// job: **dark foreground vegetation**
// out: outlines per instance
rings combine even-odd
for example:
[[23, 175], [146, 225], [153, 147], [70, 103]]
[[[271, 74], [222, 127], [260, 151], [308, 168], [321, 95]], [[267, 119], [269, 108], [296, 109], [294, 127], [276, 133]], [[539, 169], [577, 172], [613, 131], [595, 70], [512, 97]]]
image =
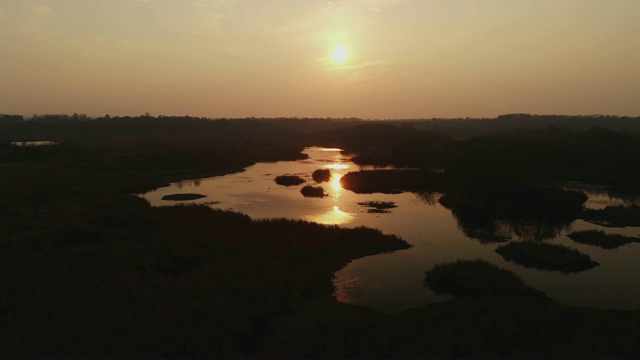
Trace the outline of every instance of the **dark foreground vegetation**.
[[[337, 134], [366, 133], [368, 125], [353, 119], [302, 122], [293, 119], [220, 121], [186, 118], [106, 118], [91, 121], [81, 116], [42, 116], [29, 123], [15, 118], [0, 121], [0, 357], [110, 356], [169, 357], [310, 357], [559, 356], [636, 357], [640, 355], [640, 312], [567, 307], [543, 296], [506, 272], [481, 263], [444, 265], [431, 270], [427, 285], [457, 298], [396, 314], [383, 314], [356, 306], [337, 303], [332, 296], [332, 274], [354, 258], [408, 248], [398, 237], [363, 228], [349, 230], [289, 220], [255, 221], [241, 214], [214, 210], [203, 206], [152, 207], [134, 195], [170, 182], [236, 172], [255, 162], [299, 159], [305, 145], [340, 143]], [[609, 158], [615, 149], [627, 149], [626, 165], [635, 160], [635, 135], [608, 130], [550, 129], [504, 135], [478, 141], [460, 134], [478, 132], [478, 127], [458, 127], [464, 120], [453, 123], [415, 123], [384, 130], [390, 137], [368, 138], [371, 152], [363, 148], [363, 156], [401, 165], [400, 156], [422, 148], [402, 162], [419, 170], [406, 176], [406, 184], [387, 183], [393, 191], [419, 191], [428, 202], [433, 192], [441, 193], [452, 210], [466, 214], [462, 207], [472, 207], [471, 215], [460, 215], [461, 225], [470, 230], [492, 231], [505, 224], [527, 228], [529, 210], [552, 230], [571, 219], [581, 198], [573, 193], [555, 193], [561, 200], [549, 214], [535, 210], [547, 203], [543, 189], [551, 189], [549, 180], [600, 178], [606, 186], [633, 186], [617, 167], [624, 161]], [[583, 150], [582, 145], [598, 143], [604, 155], [582, 161], [562, 172], [554, 166]], [[490, 185], [514, 182], [513, 190], [528, 187], [521, 198], [525, 211], [505, 201], [519, 192], [501, 193]], [[56, 140], [61, 145], [20, 147], [9, 145], [14, 141]], [[563, 149], [562, 141], [574, 139], [579, 149], [560, 156], [545, 147]], [[551, 170], [533, 176], [527, 164], [549, 162]], [[469, 193], [470, 184], [484, 183], [482, 196]], [[529, 137], [532, 142], [516, 155], [509, 152]], [[511, 168], [518, 156], [523, 156], [521, 165]], [[487, 204], [494, 200], [499, 209], [491, 210]], [[606, 173], [590, 173], [598, 168], [612, 170]], [[627, 177], [638, 170], [626, 166]], [[628, 124], [628, 119], [614, 119], [617, 124]], [[545, 150], [555, 158], [538, 156]], [[443, 134], [433, 133], [442, 124]], [[546, 138], [556, 130], [559, 137]]]

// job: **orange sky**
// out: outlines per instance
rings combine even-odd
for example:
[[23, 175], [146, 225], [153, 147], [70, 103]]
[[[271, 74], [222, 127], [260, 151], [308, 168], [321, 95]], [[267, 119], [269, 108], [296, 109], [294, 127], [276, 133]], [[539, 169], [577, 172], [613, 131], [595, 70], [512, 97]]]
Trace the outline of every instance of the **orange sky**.
[[[92, 115], [139, 115], [143, 113], [216, 117], [272, 116], [389, 118], [490, 117], [506, 113], [640, 115], [640, 0], [352, 0], [348, 1], [284, 0], [0, 0], [0, 113], [32, 114], [77, 112]], [[337, 62], [332, 55], [339, 44], [345, 48], [341, 52], [344, 62]]]

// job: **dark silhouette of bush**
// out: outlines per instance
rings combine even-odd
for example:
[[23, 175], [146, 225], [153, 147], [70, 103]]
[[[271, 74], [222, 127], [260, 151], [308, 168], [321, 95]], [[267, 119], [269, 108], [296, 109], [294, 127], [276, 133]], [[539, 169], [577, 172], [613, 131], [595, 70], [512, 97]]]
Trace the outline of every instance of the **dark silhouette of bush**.
[[299, 176], [295, 175], [281, 175], [283, 176], [278, 176], [275, 178], [275, 182], [280, 185], [285, 186], [296, 186], [301, 184], [305, 182], [305, 180]]
[[483, 260], [461, 260], [451, 263], [438, 264], [431, 270], [426, 273], [424, 284], [437, 294], [450, 294], [457, 297], [511, 296], [544, 296], [541, 292], [525, 285], [523, 281], [512, 272], [500, 268]]
[[378, 193], [396, 194], [406, 191], [431, 191], [440, 192], [444, 190], [446, 181], [442, 173], [438, 171], [426, 170], [368, 170], [348, 173], [341, 178], [340, 183], [343, 188], [359, 194]]
[[612, 206], [597, 210], [593, 209], [585, 209], [580, 218], [595, 224], [608, 227], [636, 227], [640, 226], [640, 206], [636, 205], [630, 206]]
[[494, 232], [482, 230], [474, 229], [464, 229], [464, 234], [470, 238], [475, 239], [483, 243], [504, 243], [510, 241], [512, 237], [497, 234]]
[[197, 194], [170, 194], [172, 195], [167, 195], [162, 197], [162, 200], [171, 201], [185, 201], [201, 199], [206, 197], [205, 195]]
[[359, 205], [368, 208], [368, 212], [371, 213], [388, 213], [390, 208], [391, 209], [396, 208], [397, 206], [394, 202], [372, 201], [369, 201], [365, 202], [361, 202], [357, 204]]
[[24, 119], [25, 118], [21, 115], [20, 115], [0, 114], [0, 122], [22, 122]]
[[597, 262], [591, 260], [589, 256], [571, 248], [562, 245], [528, 241], [514, 242], [498, 247], [495, 251], [507, 260], [523, 266], [529, 268], [551, 271], [559, 271], [565, 273], [573, 273], [588, 270], [599, 265]]
[[470, 185], [456, 186], [442, 196], [439, 201], [441, 205], [451, 210], [462, 229], [468, 234], [495, 233], [498, 222], [505, 225], [522, 238], [542, 240], [554, 237], [581, 215], [583, 203], [587, 200], [587, 196], [581, 192], [550, 188], [523, 185], [516, 183], [481, 184], [475, 187]]
[[316, 187], [308, 185], [304, 186], [301, 190], [301, 192], [304, 197], [308, 197], [323, 198], [323, 197], [328, 196], [327, 195], [322, 187]]
[[331, 178], [331, 171], [327, 169], [318, 169], [313, 172], [312, 176], [313, 180], [317, 183], [328, 182]]
[[603, 231], [593, 230], [587, 230], [570, 233], [566, 236], [576, 242], [586, 244], [592, 245], [606, 249], [613, 249], [632, 243], [640, 243], [640, 238], [636, 237], [629, 237], [618, 234], [607, 234]]

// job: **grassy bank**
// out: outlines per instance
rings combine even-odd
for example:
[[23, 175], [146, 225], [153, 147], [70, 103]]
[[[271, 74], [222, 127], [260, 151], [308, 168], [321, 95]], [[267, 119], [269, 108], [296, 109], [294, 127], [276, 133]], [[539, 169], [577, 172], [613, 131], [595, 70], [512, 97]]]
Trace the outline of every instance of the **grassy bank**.
[[[106, 356], [135, 357], [307, 357], [558, 356], [640, 356], [640, 312], [584, 309], [563, 306], [546, 297], [522, 295], [522, 282], [494, 269], [470, 272], [491, 283], [510, 282], [508, 296], [461, 296], [454, 286], [440, 287], [459, 298], [395, 314], [383, 314], [356, 306], [337, 303], [333, 296], [332, 273], [356, 258], [409, 247], [402, 239], [370, 229], [349, 229], [285, 220], [254, 221], [242, 214], [215, 210], [201, 206], [151, 207], [143, 200], [131, 195], [174, 181], [236, 172], [254, 162], [299, 159], [303, 144], [292, 139], [257, 137], [261, 125], [243, 133], [246, 123], [200, 123], [190, 130], [163, 120], [152, 136], [142, 136], [148, 126], [125, 119], [114, 124], [105, 121], [93, 124], [27, 124], [28, 135], [40, 134], [42, 140], [61, 140], [59, 146], [20, 148], [3, 143], [0, 147], [0, 357]], [[410, 190], [427, 187], [439, 193], [442, 182], [435, 181], [438, 172], [429, 171], [430, 177], [379, 173], [391, 191], [409, 183]], [[448, 190], [452, 210], [479, 199], [461, 191]], [[450, 271], [439, 271], [437, 284], [459, 283], [468, 271]], [[196, 135], [203, 126], [211, 137], [207, 140]], [[279, 134], [279, 128], [269, 126], [270, 133]], [[92, 134], [93, 141], [76, 141]], [[180, 136], [166, 137], [177, 128]], [[18, 133], [22, 125], [8, 127]], [[219, 130], [229, 136], [214, 136]], [[500, 284], [489, 288], [506, 289]]]

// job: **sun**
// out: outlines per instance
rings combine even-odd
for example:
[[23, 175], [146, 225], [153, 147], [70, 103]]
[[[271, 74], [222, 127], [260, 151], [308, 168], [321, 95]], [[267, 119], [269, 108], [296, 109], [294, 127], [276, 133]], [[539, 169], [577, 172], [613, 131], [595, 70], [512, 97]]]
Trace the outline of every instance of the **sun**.
[[346, 62], [349, 58], [349, 53], [347, 49], [344, 45], [338, 45], [333, 49], [332, 53], [332, 57], [334, 61], [338, 63], [342, 63]]

